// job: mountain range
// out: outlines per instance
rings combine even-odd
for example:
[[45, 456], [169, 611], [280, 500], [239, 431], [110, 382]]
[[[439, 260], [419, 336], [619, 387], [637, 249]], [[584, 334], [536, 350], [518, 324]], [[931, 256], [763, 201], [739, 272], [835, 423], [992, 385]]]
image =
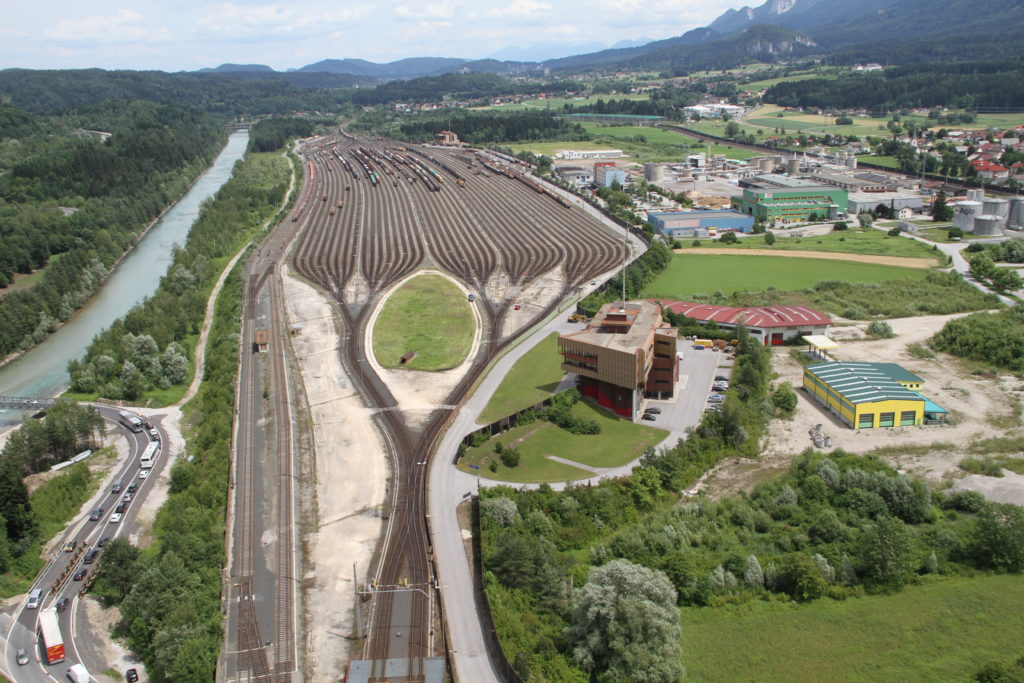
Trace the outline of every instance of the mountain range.
[[[1024, 3], [1019, 0], [895, 0], [768, 0], [759, 6], [728, 10], [708, 25], [663, 40], [620, 43], [612, 48], [532, 62], [524, 57], [558, 49], [549, 44], [502, 50], [481, 61], [456, 58], [410, 58], [380, 65], [360, 59], [328, 59], [296, 69], [301, 73], [347, 74], [361, 78], [383, 80], [405, 79], [463, 71], [508, 74], [534, 71], [565, 72], [604, 69], [645, 69], [681, 73], [710, 68], [729, 68], [755, 60], [772, 61], [817, 55], [845, 63], [855, 61], [914, 61], [932, 59], [985, 59], [987, 51], [998, 45], [1001, 56], [1024, 57], [1019, 44], [1019, 30], [1024, 24]], [[271, 69], [263, 65], [225, 65], [203, 71], [272, 73]]]

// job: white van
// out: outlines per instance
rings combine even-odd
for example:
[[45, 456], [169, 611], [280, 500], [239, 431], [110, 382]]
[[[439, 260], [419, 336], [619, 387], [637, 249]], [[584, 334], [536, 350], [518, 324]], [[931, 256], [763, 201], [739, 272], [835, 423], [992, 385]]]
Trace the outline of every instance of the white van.
[[29, 597], [27, 605], [27, 609], [38, 609], [40, 603], [42, 599], [42, 590], [38, 588], [31, 590]]
[[82, 664], [78, 663], [71, 666], [68, 671], [67, 674], [68, 679], [73, 683], [90, 683], [91, 677], [87, 669]]

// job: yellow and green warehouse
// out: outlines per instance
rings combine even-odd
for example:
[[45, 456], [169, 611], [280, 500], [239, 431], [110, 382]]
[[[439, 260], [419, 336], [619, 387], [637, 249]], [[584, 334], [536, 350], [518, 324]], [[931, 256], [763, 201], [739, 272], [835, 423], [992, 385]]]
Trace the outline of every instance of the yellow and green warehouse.
[[944, 418], [946, 411], [919, 393], [925, 380], [894, 363], [842, 362], [823, 363], [807, 366], [804, 371], [803, 388], [830, 412], [851, 427], [860, 429], [867, 428], [920, 425], [941, 422]]

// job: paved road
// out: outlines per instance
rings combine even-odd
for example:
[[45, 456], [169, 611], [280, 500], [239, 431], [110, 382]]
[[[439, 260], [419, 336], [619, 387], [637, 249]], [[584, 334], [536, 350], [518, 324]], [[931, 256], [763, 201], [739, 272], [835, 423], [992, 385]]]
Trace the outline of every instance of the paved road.
[[[0, 660], [0, 672], [19, 683], [44, 683], [55, 679], [63, 680], [70, 665], [80, 661], [93, 671], [102, 671], [110, 666], [110, 662], [102, 661], [96, 657], [97, 648], [86, 642], [80, 652], [74, 639], [83, 633], [84, 615], [79, 615], [79, 591], [92, 577], [102, 561], [102, 551], [95, 564], [87, 565], [81, 563], [86, 548], [95, 548], [102, 537], [111, 539], [128, 534], [134, 527], [134, 518], [143, 498], [155, 484], [167, 459], [163, 452], [156, 460], [147, 478], [140, 480], [139, 456], [153, 438], [146, 432], [132, 433], [120, 425], [117, 408], [96, 405], [102, 416], [128, 437], [130, 455], [85, 507], [89, 510], [102, 506], [103, 511], [98, 520], [90, 520], [88, 512], [75, 521], [57, 546], [53, 556], [30, 588], [42, 588], [44, 597], [38, 609], [27, 610], [27, 597], [15, 610], [13, 617], [5, 614], [0, 619], [3, 635], [3, 651]], [[69, 598], [68, 608], [59, 614], [59, 624], [65, 642], [66, 658], [64, 662], [51, 666], [44, 666], [37, 635], [39, 609], [52, 607], [59, 599]], [[132, 482], [138, 484], [119, 524], [111, 521], [111, 516]], [[31, 657], [28, 665], [18, 667], [15, 653], [23, 647]], [[90, 574], [83, 583], [70, 577], [71, 570], [90, 569]], [[158, 423], [154, 421], [158, 442], [167, 443], [167, 436]], [[116, 494], [111, 492], [111, 482], [123, 479], [123, 490]], [[76, 541], [76, 552], [63, 552], [64, 543]]]

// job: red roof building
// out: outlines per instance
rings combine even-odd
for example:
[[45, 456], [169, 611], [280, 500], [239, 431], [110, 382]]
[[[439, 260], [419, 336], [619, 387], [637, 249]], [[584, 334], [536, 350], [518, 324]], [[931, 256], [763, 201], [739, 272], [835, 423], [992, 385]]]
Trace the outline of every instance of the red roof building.
[[790, 305], [783, 305], [752, 307], [729, 307], [700, 303], [661, 300], [657, 302], [665, 309], [705, 323], [713, 322], [723, 329], [734, 329], [740, 325], [745, 325], [750, 334], [763, 339], [766, 345], [777, 345], [794, 338], [812, 335], [827, 335], [831, 320], [827, 315], [804, 306]]

